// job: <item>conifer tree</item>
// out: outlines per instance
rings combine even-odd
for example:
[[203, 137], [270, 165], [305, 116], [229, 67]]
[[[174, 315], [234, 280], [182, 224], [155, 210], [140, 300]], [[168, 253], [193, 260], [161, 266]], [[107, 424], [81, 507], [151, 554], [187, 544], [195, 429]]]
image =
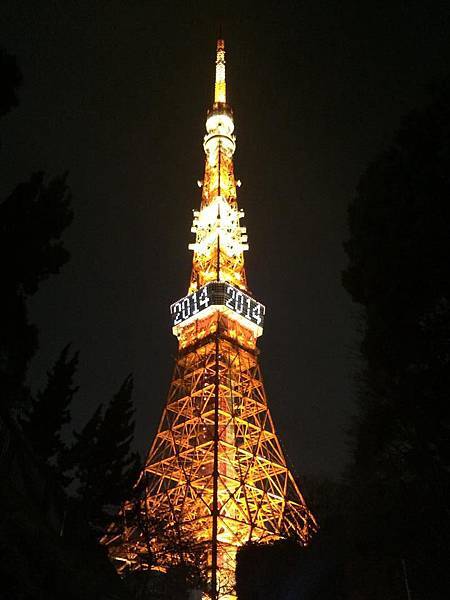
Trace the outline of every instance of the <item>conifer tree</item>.
[[45, 388], [39, 391], [34, 399], [27, 420], [23, 422], [23, 428], [36, 453], [49, 464], [60, 467], [67, 447], [61, 438], [61, 430], [64, 425], [70, 422], [70, 411], [69, 407], [73, 397], [79, 388], [73, 385], [73, 380], [78, 364], [79, 353], [75, 352], [70, 357], [70, 343], [62, 351], [53, 367], [47, 374], [47, 382]]
[[139, 463], [139, 457], [137, 453], [131, 451], [131, 444], [133, 439], [135, 424], [133, 419], [135, 410], [133, 405], [132, 394], [134, 383], [131, 373], [125, 379], [117, 393], [114, 395], [105, 412], [104, 418], [99, 429], [98, 442], [98, 455], [100, 460], [106, 466], [105, 475], [108, 480], [108, 486], [104, 501], [114, 505], [120, 504], [134, 483], [137, 475], [137, 467]]
[[75, 442], [69, 452], [67, 463], [67, 467], [74, 470], [73, 474], [78, 483], [77, 496], [86, 514], [91, 514], [91, 504], [94, 505], [98, 503], [98, 482], [102, 475], [101, 469], [101, 465], [98, 464], [97, 455], [98, 434], [102, 419], [103, 405], [100, 404], [80, 432], [74, 432]]
[[101, 527], [109, 521], [111, 508], [119, 506], [130, 490], [137, 477], [140, 462], [138, 454], [130, 451], [134, 430], [132, 395], [133, 379], [129, 374], [122, 384], [119, 390], [113, 397], [104, 412], [101, 404], [80, 433], [75, 433], [76, 441], [71, 451], [71, 463], [74, 468], [74, 475], [78, 482], [77, 495], [82, 508], [93, 527]]

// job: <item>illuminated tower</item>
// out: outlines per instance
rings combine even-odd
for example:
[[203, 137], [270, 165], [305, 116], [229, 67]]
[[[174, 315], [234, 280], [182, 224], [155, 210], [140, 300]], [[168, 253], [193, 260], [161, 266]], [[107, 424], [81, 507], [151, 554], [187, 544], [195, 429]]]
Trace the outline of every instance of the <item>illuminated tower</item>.
[[[173, 330], [178, 339], [179, 348], [166, 406], [137, 487], [138, 501], [126, 503], [122, 510], [123, 529], [115, 534], [113, 528], [103, 540], [119, 569], [142, 567], [149, 552], [165, 566], [177, 561], [175, 549], [168, 532], [173, 531], [198, 548], [207, 570], [209, 585], [208, 597], [215, 599], [233, 598], [236, 549], [249, 540], [268, 541], [293, 534], [304, 544], [317, 527], [288, 468], [268, 407], [258, 360], [257, 339], [263, 332], [265, 307], [254, 298], [248, 288], [244, 265], [244, 251], [248, 250], [246, 229], [239, 223], [244, 214], [238, 207], [233, 162], [235, 143], [233, 114], [226, 97], [224, 41], [218, 40], [214, 102], [207, 114], [206, 132], [203, 145], [206, 157], [200, 210], [194, 212], [192, 231], [196, 241], [188, 246], [193, 252], [193, 264], [188, 294], [170, 306]], [[165, 536], [157, 534], [154, 524], [159, 519], [165, 523]]]

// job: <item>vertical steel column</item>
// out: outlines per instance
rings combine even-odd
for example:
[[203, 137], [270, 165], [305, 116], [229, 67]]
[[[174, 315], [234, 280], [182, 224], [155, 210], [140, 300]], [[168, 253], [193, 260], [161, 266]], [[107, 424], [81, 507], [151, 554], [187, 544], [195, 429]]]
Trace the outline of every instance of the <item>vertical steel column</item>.
[[219, 388], [220, 384], [219, 367], [219, 331], [217, 326], [215, 341], [215, 394], [214, 417], [214, 444], [213, 467], [213, 495], [212, 518], [212, 562], [211, 585], [211, 600], [216, 600], [218, 597], [217, 580], [218, 564], [218, 542], [217, 538], [218, 530], [218, 488], [219, 466]]

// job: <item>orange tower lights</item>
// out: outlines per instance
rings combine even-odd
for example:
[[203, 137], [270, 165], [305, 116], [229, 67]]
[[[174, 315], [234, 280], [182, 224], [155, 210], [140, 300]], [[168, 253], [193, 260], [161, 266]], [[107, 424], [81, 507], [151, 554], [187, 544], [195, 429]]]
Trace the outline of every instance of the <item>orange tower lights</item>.
[[[209, 581], [207, 597], [224, 600], [233, 598], [236, 549], [249, 540], [269, 541], [293, 534], [303, 543], [307, 543], [317, 526], [288, 467], [269, 411], [258, 359], [257, 339], [263, 332], [265, 307], [253, 298], [247, 287], [243, 253], [248, 249], [246, 229], [239, 224], [244, 214], [238, 207], [232, 155], [236, 148], [233, 114], [226, 97], [225, 58], [224, 40], [217, 40], [214, 104], [208, 112], [203, 146], [206, 156], [200, 209], [195, 211], [192, 229], [196, 240], [188, 246], [193, 252], [193, 264], [188, 295], [171, 305], [173, 332], [178, 338], [179, 348], [166, 405], [137, 487], [137, 503], [126, 502], [121, 512], [122, 527], [119, 531], [113, 527], [103, 539], [119, 570], [151, 568], [145, 557], [151, 554], [163, 569], [179, 561], [180, 545], [174, 544], [174, 536], [196, 550], [190, 560], [202, 562]], [[157, 535], [154, 524], [159, 519], [165, 522], [165, 536]]]

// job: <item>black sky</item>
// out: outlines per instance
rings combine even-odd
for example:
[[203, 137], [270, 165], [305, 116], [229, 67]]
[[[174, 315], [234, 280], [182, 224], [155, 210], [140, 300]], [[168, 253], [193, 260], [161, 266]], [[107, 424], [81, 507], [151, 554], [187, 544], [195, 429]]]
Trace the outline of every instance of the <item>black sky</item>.
[[226, 40], [229, 97], [235, 113], [237, 139], [236, 174], [243, 182], [239, 197], [249, 235], [247, 271], [252, 292], [267, 306], [266, 329], [260, 344], [269, 403], [288, 455], [298, 474], [339, 473], [345, 462], [345, 428], [354, 409], [353, 373], [356, 368], [358, 312], [340, 286], [340, 271], [345, 267], [346, 210], [365, 165], [390, 138], [402, 115], [425, 101], [424, 85], [446, 73], [449, 56], [449, 2], [309, 2], [245, 3], [182, 2], [2, 1], [0, 8], [0, 43], [16, 55], [24, 77], [19, 107], [2, 121], [1, 132], [0, 192], [3, 196], [33, 171], [44, 169], [50, 176], [69, 170], [76, 219], [64, 238], [73, 258], [60, 275], [45, 284], [32, 303], [32, 315], [41, 328], [41, 349], [30, 374], [34, 385], [42, 381], [46, 370], [68, 341], [81, 350], [77, 423], [86, 418], [100, 401], [107, 401], [130, 370], [136, 378], [137, 440], [141, 452], [150, 444], [164, 404], [177, 344], [170, 331], [168, 305], [186, 293], [190, 271], [191, 211], [199, 206], [200, 194], [195, 181], [202, 176], [205, 109], [211, 104], [215, 38], [220, 23]]

